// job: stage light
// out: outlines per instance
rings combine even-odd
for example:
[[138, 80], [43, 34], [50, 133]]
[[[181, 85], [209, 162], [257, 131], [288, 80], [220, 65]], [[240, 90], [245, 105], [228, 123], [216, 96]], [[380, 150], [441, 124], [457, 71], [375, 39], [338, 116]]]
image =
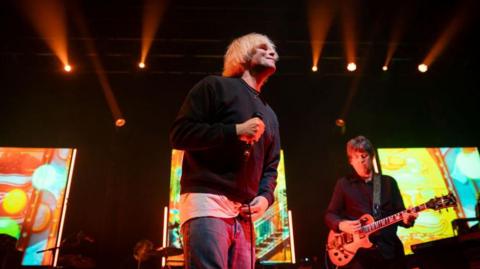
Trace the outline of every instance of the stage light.
[[423, 63], [418, 66], [418, 70], [423, 73], [424, 73], [428, 70], [428, 66], [425, 64]]
[[122, 127], [126, 124], [126, 120], [122, 118], [120, 118], [116, 120], [115, 125], [118, 127]]
[[342, 119], [340, 118], [335, 121], [336, 126], [340, 127], [344, 127], [345, 125], [345, 121]]
[[[81, 36], [84, 36], [83, 40], [87, 51], [89, 51], [93, 56], [88, 58], [91, 60], [94, 70], [99, 82], [107, 103], [108, 107], [111, 111], [112, 117], [114, 124], [118, 126], [117, 119], [123, 119], [122, 113], [108, 78], [106, 70], [103, 65], [100, 58], [100, 53], [98, 53], [94, 42], [94, 39], [90, 33], [87, 24], [87, 20], [81, 12], [75, 12], [75, 20], [76, 24]], [[125, 123], [124, 121], [123, 124], [121, 122], [119, 127], [123, 126]]]
[[[466, 22], [465, 18], [470, 17], [466, 14], [471, 11], [468, 10], [470, 5], [465, 4], [463, 5], [459, 5], [455, 15], [453, 17], [446, 28], [444, 29], [442, 34], [438, 38], [435, 43], [422, 62], [425, 67], [421, 68], [426, 70], [424, 71], [420, 70], [420, 65], [418, 70], [423, 73], [427, 71], [429, 66], [433, 64], [443, 52], [463, 27]], [[476, 0], [471, 2], [477, 2]]]
[[384, 71], [388, 71], [388, 67], [386, 65], [382, 67], [383, 72]]
[[144, 67], [138, 66], [142, 69], [145, 68], [145, 63], [149, 52], [154, 40], [155, 35], [162, 19], [163, 19], [163, 15], [167, 8], [169, 1], [155, 0], [144, 0], [143, 3], [144, 3], [143, 10], [142, 29], [141, 48], [140, 63], [143, 63]]
[[144, 62], [140, 62], [138, 65], [139, 68], [144, 69], [146, 67]]
[[309, 23], [310, 38], [312, 53], [312, 72], [317, 72], [319, 60], [326, 42], [326, 38], [331, 27], [335, 12], [335, 1], [326, 1], [308, 0], [308, 8], [307, 6]]
[[71, 72], [72, 70], [72, 66], [67, 64], [64, 66], [64, 71], [67, 72]]
[[65, 71], [68, 72], [67, 68], [69, 61], [67, 45], [67, 20], [65, 6], [66, 1], [52, 0], [46, 1], [24, 0], [22, 1], [14, 1], [17, 5], [17, 2], [22, 9], [36, 31], [48, 46], [54, 53], [62, 64]]
[[347, 70], [351, 72], [355, 71], [357, 67], [355, 63], [351, 62], [347, 65]]

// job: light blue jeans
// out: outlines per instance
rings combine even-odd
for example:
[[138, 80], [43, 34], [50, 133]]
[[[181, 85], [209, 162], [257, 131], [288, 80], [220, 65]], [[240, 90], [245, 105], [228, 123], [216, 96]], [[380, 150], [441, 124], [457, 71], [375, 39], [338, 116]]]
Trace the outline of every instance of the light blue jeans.
[[252, 226], [249, 221], [238, 218], [227, 219], [211, 217], [200, 217], [189, 220], [182, 225], [181, 229], [183, 237], [183, 242], [185, 265], [185, 269], [252, 269], [252, 256], [255, 260], [254, 250], [251, 247], [251, 234], [250, 230]]

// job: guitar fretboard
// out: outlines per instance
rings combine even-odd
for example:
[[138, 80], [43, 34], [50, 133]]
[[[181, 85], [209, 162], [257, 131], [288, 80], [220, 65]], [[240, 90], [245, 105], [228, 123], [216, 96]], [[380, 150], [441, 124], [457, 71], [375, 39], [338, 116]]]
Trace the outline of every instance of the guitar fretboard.
[[369, 224], [362, 226], [361, 231], [364, 233], [368, 233], [366, 234], [372, 233], [381, 229], [388, 226], [403, 220], [403, 214], [405, 214], [409, 212], [419, 212], [424, 210], [428, 208], [426, 204], [422, 204], [411, 209], [402, 211], [385, 218], [381, 219]]

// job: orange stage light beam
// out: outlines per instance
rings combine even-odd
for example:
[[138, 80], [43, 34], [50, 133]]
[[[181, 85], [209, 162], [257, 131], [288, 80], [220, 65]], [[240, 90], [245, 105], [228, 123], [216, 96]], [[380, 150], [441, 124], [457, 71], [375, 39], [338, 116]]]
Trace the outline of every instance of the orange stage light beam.
[[63, 66], [69, 66], [67, 44], [67, 26], [65, 8], [63, 5], [63, 1], [59, 0], [20, 0], [20, 4], [25, 14], [31, 22], [34, 28], [61, 62]]
[[[354, 11], [355, 9], [353, 0], [342, 0], [340, 8], [341, 14], [341, 18], [342, 32], [345, 45], [345, 54], [347, 62], [347, 69], [352, 73], [356, 69], [356, 50], [355, 19]], [[339, 117], [343, 121], [337, 121], [336, 124], [345, 124], [346, 119], [355, 95], [358, 89], [359, 80], [361, 76], [357, 74], [352, 81], [346, 100]], [[341, 129], [342, 136], [345, 132], [345, 125], [341, 126], [336, 125]], [[351, 68], [355, 67], [354, 69]]]
[[336, 124], [338, 127], [343, 128], [345, 127], [345, 123], [349, 112], [351, 107], [351, 105], [358, 90], [358, 84], [359, 86], [361, 76], [355, 76], [351, 83], [345, 103], [339, 116], [339, 119], [337, 119]]
[[355, 38], [356, 40], [355, 28], [356, 22], [355, 24], [354, 5], [354, 1], [350, 0], [341, 1], [342, 28], [343, 36], [345, 44], [345, 50], [347, 61], [347, 63], [352, 63], [356, 62], [356, 45]]
[[407, 19], [411, 17], [407, 14], [407, 8], [405, 7], [399, 12], [398, 12], [396, 17], [394, 26], [391, 33], [386, 56], [382, 70], [387, 71], [392, 59], [395, 52], [397, 48], [399, 43], [405, 32]]
[[104, 68], [99, 58], [94, 44], [90, 34], [87, 27], [85, 18], [84, 18], [77, 6], [74, 18], [77, 25], [82, 35], [89, 38], [84, 38], [86, 48], [88, 52], [92, 55], [91, 58], [94, 69], [99, 81], [108, 105], [114, 119], [114, 123], [117, 127], [121, 127], [125, 125], [126, 121], [123, 116], [110, 84], [108, 79]]
[[146, 58], [153, 42], [156, 33], [162, 17], [165, 11], [167, 4], [167, 0], [145, 0], [143, 21], [142, 30], [142, 43], [141, 56], [140, 63], [146, 63]]
[[467, 10], [467, 6], [462, 6], [464, 7], [460, 8], [454, 17], [450, 22], [446, 29], [445, 29], [423, 61], [424, 65], [430, 66], [434, 62], [447, 46], [453, 38], [462, 27], [465, 21], [466, 17]]
[[325, 1], [313, 0], [309, 0], [308, 4], [308, 8], [309, 26], [311, 43], [312, 53], [312, 71], [316, 72], [318, 69], [318, 65], [319, 59], [321, 55], [327, 35], [331, 26], [335, 11], [334, 1], [330, 0]]

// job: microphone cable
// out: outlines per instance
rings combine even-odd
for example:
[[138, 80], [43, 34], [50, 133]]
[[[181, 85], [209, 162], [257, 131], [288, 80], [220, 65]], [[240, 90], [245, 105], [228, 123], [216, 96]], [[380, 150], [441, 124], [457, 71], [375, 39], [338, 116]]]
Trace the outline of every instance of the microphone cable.
[[251, 251], [250, 255], [251, 259], [251, 269], [254, 269], [255, 252], [254, 239], [254, 225], [251, 212], [251, 207], [249, 203], [248, 206], [249, 215], [250, 231], [250, 235]]

